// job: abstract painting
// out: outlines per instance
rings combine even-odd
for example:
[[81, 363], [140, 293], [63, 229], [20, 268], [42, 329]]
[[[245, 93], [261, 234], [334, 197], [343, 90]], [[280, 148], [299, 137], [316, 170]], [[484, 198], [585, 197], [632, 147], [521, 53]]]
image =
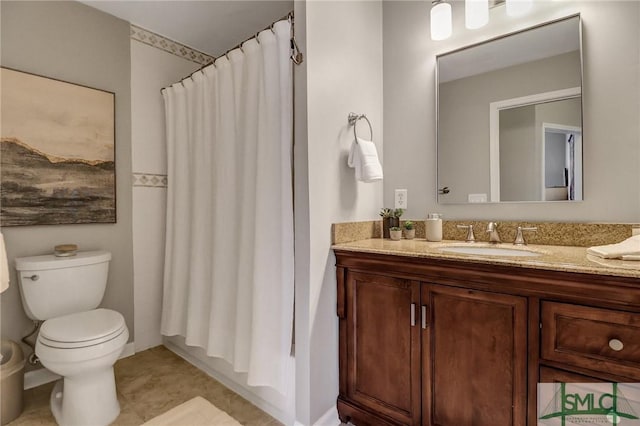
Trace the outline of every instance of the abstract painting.
[[116, 223], [115, 173], [115, 97], [114, 93], [0, 67], [0, 226], [101, 223]]

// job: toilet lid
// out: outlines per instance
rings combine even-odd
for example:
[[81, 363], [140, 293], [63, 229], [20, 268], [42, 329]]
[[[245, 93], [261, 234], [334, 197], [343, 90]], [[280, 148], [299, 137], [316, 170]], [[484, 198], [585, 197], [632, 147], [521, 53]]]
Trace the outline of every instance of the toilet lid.
[[50, 319], [44, 322], [41, 327], [39, 337], [46, 345], [54, 347], [65, 348], [83, 347], [95, 345], [112, 339], [118, 336], [127, 328], [123, 316], [118, 312], [107, 309], [97, 309], [89, 311], [71, 314]]

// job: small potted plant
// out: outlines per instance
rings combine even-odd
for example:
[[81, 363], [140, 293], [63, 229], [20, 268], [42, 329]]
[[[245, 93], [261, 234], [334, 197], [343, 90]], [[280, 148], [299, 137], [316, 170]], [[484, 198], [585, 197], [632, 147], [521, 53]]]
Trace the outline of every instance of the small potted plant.
[[403, 223], [404, 231], [404, 235], [406, 239], [414, 239], [415, 237], [415, 225], [413, 221], [408, 220]]
[[402, 235], [402, 228], [393, 226], [389, 229], [390, 235], [391, 240], [397, 241], [401, 239]]
[[395, 210], [388, 208], [382, 208], [379, 214], [382, 218], [383, 230], [383, 238], [390, 238], [389, 228], [393, 227], [399, 227], [399, 219], [395, 215]]

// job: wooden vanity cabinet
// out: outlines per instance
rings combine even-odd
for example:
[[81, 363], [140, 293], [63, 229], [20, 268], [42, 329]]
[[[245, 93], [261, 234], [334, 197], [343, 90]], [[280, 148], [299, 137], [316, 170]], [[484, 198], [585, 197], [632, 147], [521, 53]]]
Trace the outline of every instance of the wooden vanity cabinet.
[[[492, 426], [536, 426], [537, 382], [640, 381], [640, 284], [638, 279], [528, 269], [511, 266], [336, 250], [337, 268], [337, 306], [340, 340], [339, 346], [340, 386], [337, 404], [341, 421], [357, 425]], [[611, 340], [622, 340], [624, 349], [615, 350], [608, 346]]]

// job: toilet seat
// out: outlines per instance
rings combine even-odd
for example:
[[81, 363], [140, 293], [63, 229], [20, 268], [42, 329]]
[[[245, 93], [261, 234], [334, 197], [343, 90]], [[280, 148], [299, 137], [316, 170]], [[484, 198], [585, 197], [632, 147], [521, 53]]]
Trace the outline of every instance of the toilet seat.
[[123, 316], [118, 312], [103, 308], [94, 310], [70, 314], [45, 321], [41, 327], [38, 339], [41, 344], [52, 348], [67, 349], [85, 348], [106, 343], [116, 338], [126, 331], [126, 325]]

